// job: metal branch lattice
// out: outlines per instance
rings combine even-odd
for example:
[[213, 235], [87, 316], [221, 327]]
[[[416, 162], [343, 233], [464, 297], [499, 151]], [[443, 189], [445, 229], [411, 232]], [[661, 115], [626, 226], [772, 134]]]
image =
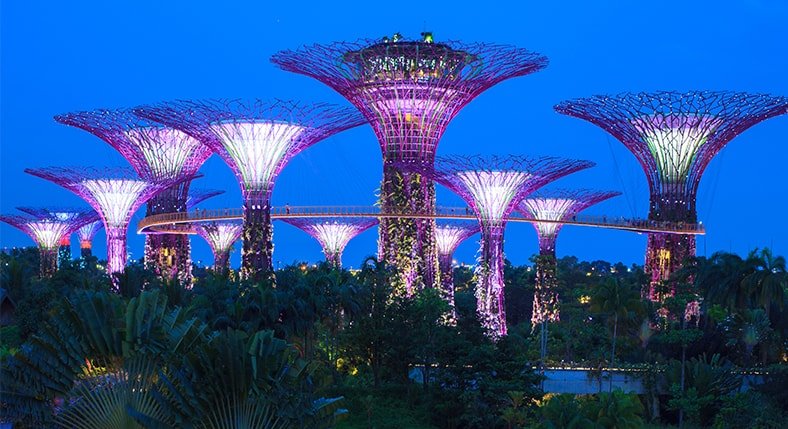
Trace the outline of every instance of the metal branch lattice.
[[760, 122], [788, 111], [788, 98], [767, 95], [733, 92], [693, 91], [687, 92], [662, 91], [651, 93], [626, 93], [613, 96], [599, 96], [562, 102], [554, 108], [560, 113], [584, 119], [601, 127], [622, 142], [636, 157], [645, 171], [651, 191], [652, 220], [695, 221], [695, 197], [702, 174], [711, 159], [730, 141], [743, 131]]
[[107, 232], [108, 262], [107, 267], [109, 274], [123, 271], [126, 260], [126, 231], [132, 215], [142, 204], [159, 192], [184, 180], [190, 180], [190, 177], [157, 181], [140, 179], [133, 170], [120, 168], [87, 168], [49, 167], [37, 169], [24, 169], [27, 173], [53, 182], [71, 191], [81, 197], [98, 212], [102, 219]]
[[138, 116], [128, 109], [103, 110], [75, 112], [54, 116], [57, 122], [79, 128], [94, 134], [115, 148], [132, 166], [143, 179], [153, 180], [177, 178], [181, 176], [193, 176], [212, 153], [211, 149], [193, 137], [177, 129], [160, 125]]
[[194, 101], [185, 100], [138, 107], [134, 110], [138, 115], [183, 131], [202, 142], [222, 157], [235, 174], [246, 197], [258, 196], [261, 200], [269, 195], [275, 179], [291, 158], [308, 147], [338, 132], [360, 125], [365, 122], [355, 109], [322, 103], [309, 104], [281, 100], [267, 101], [216, 100]]
[[[557, 264], [555, 252], [555, 245], [558, 233], [563, 225], [559, 223], [537, 222], [533, 224], [537, 232], [539, 243], [539, 256], [536, 261], [536, 268], [535, 289], [531, 321], [533, 326], [546, 322], [555, 322], [560, 320], [557, 272]], [[546, 191], [538, 191], [524, 199], [519, 205], [519, 211], [536, 219], [560, 221], [572, 219], [579, 212], [591, 206], [620, 194], [620, 192], [557, 189]]]
[[540, 187], [568, 174], [593, 166], [593, 162], [547, 157], [532, 158], [521, 156], [492, 157], [470, 156], [437, 157], [434, 167], [418, 163], [399, 163], [398, 167], [405, 171], [417, 172], [449, 188], [462, 197], [476, 213], [481, 229], [482, 236], [479, 262], [476, 269], [477, 283], [476, 290], [478, 315], [489, 336], [496, 338], [507, 334], [503, 288], [503, 237], [506, 220], [516, 205], [526, 196]]
[[350, 240], [370, 228], [378, 224], [378, 219], [356, 219], [346, 218], [324, 219], [311, 219], [300, 218], [296, 219], [282, 219], [283, 221], [296, 227], [302, 230], [311, 236], [320, 243], [327, 262], [336, 267], [341, 267], [341, 259], [344, 249]]
[[313, 45], [277, 53], [270, 60], [285, 70], [310, 76], [333, 88], [357, 107], [371, 123], [379, 140], [386, 161], [418, 160], [431, 163], [440, 138], [451, 120], [465, 105], [485, 90], [504, 80], [533, 73], [547, 67], [548, 59], [542, 55], [523, 49], [509, 46], [479, 43], [410, 41], [402, 39], [386, 42], [365, 39], [354, 42], [340, 42], [327, 45]]
[[196, 232], [208, 243], [212, 250], [214, 257], [214, 271], [225, 273], [229, 270], [229, 254], [234, 244], [241, 236], [243, 229], [243, 225], [236, 222], [213, 222], [199, 225], [195, 228]]
[[424, 175], [454, 191], [468, 203], [476, 214], [483, 228], [502, 224], [520, 200], [537, 189], [568, 174], [596, 165], [591, 161], [571, 160], [553, 157], [530, 157], [509, 155], [511, 156], [450, 156], [438, 158], [433, 166], [425, 166], [409, 163], [398, 164], [404, 171], [414, 171]]
[[224, 190], [198, 189], [191, 189], [187, 197], [185, 205], [187, 210], [191, 210], [193, 208], [198, 204], [208, 199], [219, 195], [224, 193]]

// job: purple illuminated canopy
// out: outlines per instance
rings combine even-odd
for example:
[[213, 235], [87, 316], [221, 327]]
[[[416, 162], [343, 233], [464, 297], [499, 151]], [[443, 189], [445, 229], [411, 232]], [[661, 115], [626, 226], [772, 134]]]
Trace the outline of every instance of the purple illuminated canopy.
[[[24, 169], [27, 173], [53, 182], [71, 191], [81, 197], [98, 212], [102, 219], [107, 233], [108, 261], [107, 272], [114, 273], [123, 271], [126, 260], [126, 231], [132, 215], [143, 203], [162, 190], [176, 184], [177, 180], [166, 180], [154, 181], [140, 179], [131, 169], [113, 168], [87, 168], [49, 167], [36, 169]], [[182, 179], [189, 180], [190, 176]]]
[[233, 171], [240, 185], [244, 199], [244, 219], [242, 276], [260, 281], [272, 270], [272, 229], [270, 219], [270, 196], [277, 176], [293, 156], [312, 145], [341, 131], [363, 124], [365, 120], [355, 109], [324, 104], [309, 104], [278, 100], [272, 101], [209, 100], [205, 101], [179, 101], [139, 107], [134, 110], [138, 115], [183, 131], [206, 145], [219, 155]]
[[[560, 113], [584, 119], [604, 129], [623, 143], [637, 158], [647, 176], [652, 196], [652, 208], [664, 213], [654, 213], [655, 219], [695, 221], [695, 197], [702, 174], [711, 159], [730, 141], [743, 131], [760, 122], [788, 111], [788, 98], [767, 95], [736, 92], [693, 91], [686, 92], [660, 91], [652, 93], [626, 93], [613, 96], [602, 95], [566, 101], [555, 106], [555, 110]], [[690, 219], [672, 219], [670, 205], [677, 205], [684, 208], [678, 211], [691, 212]], [[672, 201], [661, 201], [667, 194]]]
[[518, 207], [520, 212], [534, 219], [545, 220], [554, 222], [534, 222], [533, 225], [539, 237], [540, 250], [554, 251], [555, 238], [563, 225], [562, 221], [567, 221], [581, 211], [597, 203], [621, 194], [620, 192], [599, 191], [580, 189], [553, 189], [538, 191], [524, 199]]
[[337, 267], [341, 267], [341, 257], [345, 247], [349, 241], [359, 234], [379, 223], [377, 219], [363, 219], [343, 218], [327, 219], [323, 218], [319, 219], [297, 218], [290, 219], [286, 218], [281, 221], [283, 221], [296, 227], [302, 230], [310, 235], [320, 243], [327, 262], [332, 265]]
[[119, 110], [100, 110], [76, 112], [55, 116], [57, 122], [76, 127], [92, 133], [112, 146], [126, 159], [143, 179], [172, 179], [183, 175], [193, 176], [204, 162], [213, 152], [198, 140], [177, 129], [163, 126], [137, 116], [130, 110], [117, 109]]
[[447, 255], [451, 256], [459, 245], [465, 240], [474, 234], [478, 233], [480, 229], [478, 224], [463, 222], [438, 222], [436, 228], [435, 237], [439, 255]]
[[507, 333], [503, 287], [503, 234], [507, 218], [516, 205], [526, 196], [540, 187], [568, 174], [593, 166], [593, 162], [562, 159], [553, 157], [504, 156], [505, 157], [457, 156], [438, 158], [433, 166], [416, 163], [401, 163], [397, 165], [404, 171], [415, 171], [449, 188], [459, 195], [471, 206], [478, 218], [482, 235], [479, 262], [476, 269], [477, 282], [476, 291], [478, 316], [491, 337], [496, 338]]
[[234, 172], [245, 195], [259, 194], [264, 198], [270, 194], [275, 179], [290, 159], [304, 149], [338, 132], [360, 125], [365, 122], [355, 109], [320, 103], [311, 104], [279, 100], [270, 101], [256, 100], [245, 101], [237, 100], [205, 100], [201, 101], [179, 101], [162, 103], [158, 105], [138, 107], [134, 110], [138, 115], [183, 131], [206, 145], [220, 156]]
[[[696, 201], [697, 189], [703, 172], [714, 156], [730, 141], [743, 131], [764, 120], [788, 112], [788, 98], [767, 95], [736, 92], [691, 91], [687, 92], [661, 91], [652, 93], [626, 93], [614, 96], [597, 96], [563, 102], [554, 107], [560, 113], [584, 119], [604, 129], [623, 143], [634, 155], [642, 166], [650, 186], [650, 204], [649, 219], [656, 221], [697, 222]], [[651, 286], [643, 293], [655, 300], [662, 300], [655, 292], [655, 285], [665, 280], [690, 257], [695, 256], [695, 240], [693, 236], [676, 234], [650, 233], [648, 237], [645, 270], [651, 277]]]
[[190, 189], [189, 193], [186, 200], [186, 209], [190, 210], [200, 203], [208, 199], [213, 197], [224, 193], [224, 190], [200, 189]]
[[378, 137], [386, 161], [415, 160], [432, 161], [441, 136], [451, 120], [467, 103], [487, 89], [503, 80], [536, 72], [547, 66], [547, 58], [537, 53], [510, 46], [480, 43], [413, 41], [402, 39], [384, 41], [364, 39], [354, 42], [341, 42], [325, 45], [312, 45], [276, 53], [270, 60], [285, 70], [313, 77], [339, 92], [359, 109], [371, 123]]
[[198, 235], [200, 235], [210, 246], [214, 255], [214, 269], [217, 271], [226, 272], [229, 268], [229, 254], [235, 242], [240, 238], [243, 228], [242, 224], [235, 222], [212, 222], [199, 225], [195, 228]]

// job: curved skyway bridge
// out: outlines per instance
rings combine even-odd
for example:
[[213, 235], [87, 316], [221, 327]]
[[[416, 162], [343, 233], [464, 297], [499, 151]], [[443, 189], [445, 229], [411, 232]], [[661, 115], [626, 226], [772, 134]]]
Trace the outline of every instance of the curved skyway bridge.
[[[381, 212], [380, 208], [375, 206], [279, 206], [270, 208], [272, 220], [292, 218], [403, 218], [470, 220], [477, 220], [476, 215], [470, 207], [437, 207], [435, 212], [427, 213], [401, 212]], [[645, 219], [629, 218], [601, 215], [577, 215], [565, 220], [555, 220], [539, 219], [517, 211], [512, 213], [508, 219], [509, 222], [526, 222], [533, 223], [540, 222], [593, 227], [647, 233], [663, 233], [693, 235], [706, 235], [703, 223], [659, 222]], [[186, 212], [158, 214], [146, 217], [139, 222], [137, 229], [138, 234], [169, 233], [194, 234], [193, 224], [224, 220], [243, 220], [243, 208], [225, 208], [223, 209], [197, 209]]]

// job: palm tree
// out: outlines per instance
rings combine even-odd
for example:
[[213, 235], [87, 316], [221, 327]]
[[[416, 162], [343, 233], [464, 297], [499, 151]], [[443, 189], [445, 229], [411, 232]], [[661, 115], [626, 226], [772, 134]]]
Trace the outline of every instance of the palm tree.
[[8, 407], [5, 411], [12, 416], [19, 416], [36, 427], [51, 426], [53, 418], [51, 404], [55, 403], [59, 410], [55, 420], [57, 424], [72, 428], [113, 427], [133, 428], [140, 427], [136, 414], [164, 417], [151, 395], [154, 376], [157, 370], [208, 338], [206, 326], [194, 319], [188, 319], [180, 309], [168, 309], [165, 295], [155, 292], [144, 292], [127, 302], [112, 292], [80, 292], [65, 303], [59, 313], [51, 318], [3, 368], [2, 396]]
[[[610, 367], [615, 366], [616, 343], [619, 323], [622, 322], [626, 323], [634, 319], [638, 315], [642, 313], [642, 306], [637, 288], [625, 283], [619, 278], [608, 278], [605, 282], [597, 285], [594, 289], [591, 299], [591, 311], [606, 315], [613, 320], [613, 326]], [[611, 391], [612, 389], [612, 377], [611, 379]]]
[[775, 302], [782, 310], [785, 292], [788, 287], [788, 272], [786, 272], [786, 260], [783, 256], [774, 257], [770, 249], [765, 248], [758, 252], [758, 248], [749, 253], [745, 263], [752, 269], [742, 280], [742, 285], [753, 302], [764, 309], [768, 320], [770, 314], [770, 309]]
[[709, 258], [697, 258], [694, 267], [694, 282], [698, 291], [705, 294], [707, 303], [718, 304], [730, 310], [743, 309], [747, 307], [747, 295], [745, 290], [742, 286], [742, 282], [748, 271], [747, 264], [737, 255], [725, 252], [716, 252]]

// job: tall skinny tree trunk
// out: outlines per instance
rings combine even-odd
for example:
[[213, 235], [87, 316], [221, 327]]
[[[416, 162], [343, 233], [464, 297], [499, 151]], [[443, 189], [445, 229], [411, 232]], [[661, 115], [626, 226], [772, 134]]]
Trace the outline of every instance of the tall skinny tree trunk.
[[612, 340], [612, 347], [611, 362], [609, 372], [610, 381], [609, 382], [609, 391], [612, 392], [613, 377], [612, 373], [612, 369], [615, 364], [615, 362], [617, 331], [618, 318], [618, 314], [616, 311], [614, 318], [614, 328]]

